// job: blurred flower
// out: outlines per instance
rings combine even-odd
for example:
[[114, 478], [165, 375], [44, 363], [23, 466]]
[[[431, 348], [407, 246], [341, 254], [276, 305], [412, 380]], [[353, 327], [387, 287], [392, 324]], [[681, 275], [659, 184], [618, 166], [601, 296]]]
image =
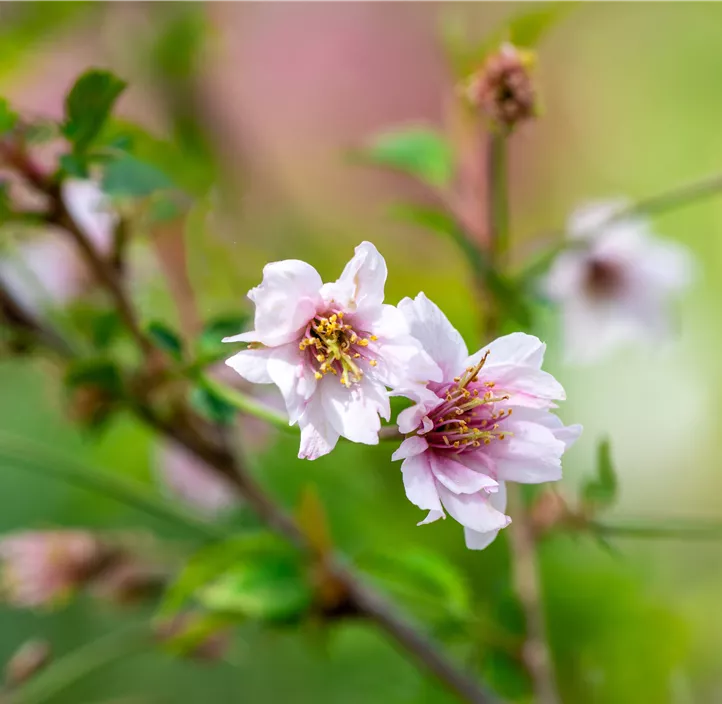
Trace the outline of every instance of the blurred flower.
[[29, 640], [22, 644], [20, 648], [15, 652], [5, 666], [5, 683], [8, 688], [14, 688], [23, 684], [31, 678], [47, 664], [52, 656], [51, 644], [44, 640]]
[[[66, 303], [81, 294], [85, 289], [89, 280], [88, 270], [81, 256], [70, 242], [56, 236], [43, 235], [35, 238], [22, 241], [15, 252], [0, 258], [0, 276], [5, 286], [20, 300], [32, 309], [38, 309], [50, 303], [56, 305]], [[100, 252], [106, 254], [110, 251], [114, 230], [118, 217], [111, 209], [108, 198], [94, 181], [69, 179], [63, 182], [62, 189], [63, 202], [80, 229]]]
[[423, 392], [403, 392], [417, 403], [398, 414], [399, 431], [408, 435], [392, 458], [403, 459], [402, 471], [407, 496], [416, 506], [429, 511], [424, 524], [445, 517], [444, 509], [465, 527], [466, 545], [471, 549], [484, 549], [511, 520], [504, 514], [506, 501], [504, 482], [538, 483], [558, 480], [562, 477], [561, 456], [582, 431], [579, 425], [564, 427], [559, 418], [550, 412], [555, 400], [565, 399], [564, 390], [551, 375], [541, 370], [545, 346], [534, 336], [516, 333], [500, 338], [470, 357], [464, 341], [438, 307], [422, 293], [414, 300], [407, 298], [400, 302], [399, 310], [406, 319], [413, 335], [423, 343], [444, 374], [440, 382], [431, 382]]
[[238, 504], [237, 492], [228, 480], [221, 476], [204, 462], [180, 445], [173, 443], [163, 443], [158, 449], [156, 466], [160, 480], [173, 496], [183, 501], [190, 506], [208, 515], [216, 515], [232, 508]]
[[466, 94], [469, 101], [478, 108], [495, 123], [511, 128], [523, 121], [533, 118], [536, 112], [536, 92], [530, 71], [534, 63], [533, 54], [521, 50], [506, 42], [499, 51], [489, 56], [480, 70], [471, 78], [466, 87]]
[[377, 444], [380, 425], [379, 415], [388, 421], [390, 409], [386, 386], [394, 388], [439, 378], [439, 370], [415, 339], [409, 335], [408, 327], [396, 308], [383, 304], [385, 282], [387, 273], [385, 261], [371, 243], [365, 242], [356, 248], [355, 255], [336, 282], [324, 284], [316, 270], [304, 261], [290, 260], [268, 264], [264, 269], [263, 282], [247, 294], [256, 305], [255, 330], [225, 339], [226, 342], [250, 342], [249, 348], [228, 359], [226, 363], [248, 380], [257, 383], [275, 383], [282, 392], [291, 424], [298, 422], [301, 429], [300, 458], [314, 459], [331, 452], [341, 435], [356, 443]]
[[104, 564], [107, 554], [105, 546], [89, 532], [66, 530], [67, 531], [23, 532], [0, 539], [0, 559], [3, 563], [2, 592], [9, 603], [21, 608], [30, 608], [53, 605], [84, 585]]
[[544, 290], [551, 299], [561, 304], [567, 359], [581, 363], [592, 363], [624, 343], [641, 339], [658, 339], [668, 332], [667, 304], [671, 296], [690, 284], [693, 268], [691, 258], [687, 250], [676, 244], [660, 240], [654, 236], [646, 219], [631, 215], [612, 220], [613, 215], [627, 204], [623, 201], [610, 201], [589, 204], [573, 213], [568, 224], [569, 235], [577, 243], [557, 257], [544, 281]]

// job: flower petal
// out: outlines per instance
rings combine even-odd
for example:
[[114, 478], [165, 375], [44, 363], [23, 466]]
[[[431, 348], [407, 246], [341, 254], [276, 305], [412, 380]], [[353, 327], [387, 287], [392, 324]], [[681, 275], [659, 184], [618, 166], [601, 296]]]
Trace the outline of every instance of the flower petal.
[[339, 434], [354, 442], [369, 444], [378, 444], [378, 434], [380, 427], [379, 412], [388, 417], [390, 413], [389, 401], [384, 390], [376, 388], [367, 378], [347, 389], [335, 376], [327, 376], [319, 382], [318, 388], [322, 396], [324, 410], [331, 425]]
[[[475, 531], [465, 527], [464, 531], [466, 547], [472, 550], [481, 550], [486, 548], [497, 536], [499, 532], [498, 530], [483, 532]], [[505, 514], [506, 509], [507, 497], [505, 484], [502, 482], [499, 486], [499, 491], [489, 497], [489, 501], [494, 508]]]
[[436, 521], [442, 518], [445, 518], [445, 513], [442, 511], [430, 510], [425, 519], [417, 523], [417, 526], [428, 524]]
[[526, 406], [534, 408], [545, 408], [551, 406], [555, 400], [563, 400], [567, 397], [562, 386], [552, 375], [535, 367], [509, 364], [497, 366], [490, 370], [484, 377], [494, 381], [497, 388], [510, 396], [509, 404], [516, 406]]
[[320, 395], [316, 392], [306, 405], [303, 413], [298, 422], [301, 429], [301, 439], [298, 458], [313, 460], [331, 452], [335, 447], [339, 438], [339, 433], [334, 430], [325, 415]]
[[412, 436], [404, 440], [396, 451], [391, 456], [392, 461], [402, 460], [419, 454], [428, 449], [428, 444], [426, 440], [419, 436]]
[[499, 366], [503, 367], [521, 365], [539, 370], [542, 364], [546, 345], [535, 336], [520, 332], [516, 332], [497, 339], [468, 358], [464, 366], [472, 366], [478, 363], [485, 353], [489, 352], [489, 356], [485, 365], [485, 369], [490, 369]]
[[498, 482], [486, 474], [478, 472], [455, 460], [435, 453], [430, 453], [429, 460], [432, 471], [437, 481], [456, 494], [471, 494], [483, 490], [489, 492], [498, 490]]
[[[403, 463], [401, 468], [405, 490], [408, 499], [415, 505], [422, 509], [443, 513], [437, 489], [429, 463], [429, 459], [426, 452], [406, 459]], [[427, 521], [431, 518], [427, 516]]]
[[510, 521], [505, 514], [496, 509], [490, 501], [490, 495], [485, 492], [478, 492], [474, 494], [456, 494], [437, 482], [437, 490], [443, 506], [453, 518], [466, 527], [478, 532], [497, 531], [507, 526]]
[[379, 306], [383, 303], [385, 282], [387, 275], [387, 270], [385, 261], [374, 245], [369, 242], [365, 241], [356, 247], [354, 256], [347, 264], [338, 280], [331, 284], [326, 284], [323, 288], [323, 299], [328, 303], [334, 302], [351, 312], [357, 311], [362, 312]]
[[251, 383], [268, 384], [273, 382], [268, 370], [268, 365], [273, 349], [254, 349], [242, 350], [226, 360], [225, 364], [235, 370], [238, 374]]
[[317, 384], [313, 369], [306, 363], [306, 359], [299, 350], [296, 342], [272, 348], [268, 363], [268, 374], [273, 382], [277, 385], [284, 399], [289, 417], [289, 425], [295, 423], [303, 411], [307, 400], [312, 396]]
[[412, 336], [419, 340], [428, 354], [441, 369], [443, 374], [443, 379], [450, 380], [464, 368], [464, 361], [468, 354], [466, 345], [462, 337], [449, 321], [437, 305], [427, 298], [424, 293], [419, 293], [415, 299], [405, 298], [399, 304], [398, 308], [406, 320]]
[[322, 284], [320, 276], [312, 266], [299, 260], [287, 260], [268, 264], [264, 267], [262, 283], [248, 293], [248, 297], [256, 304], [255, 319], [255, 328], [258, 335], [257, 341], [269, 346], [275, 346], [290, 342], [300, 336], [321, 303], [320, 291]]

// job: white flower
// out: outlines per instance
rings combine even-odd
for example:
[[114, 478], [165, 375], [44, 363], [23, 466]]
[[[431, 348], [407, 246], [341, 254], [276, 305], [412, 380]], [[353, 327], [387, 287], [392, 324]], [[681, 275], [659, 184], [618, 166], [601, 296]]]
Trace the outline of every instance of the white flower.
[[667, 306], [670, 298], [688, 285], [692, 277], [692, 261], [687, 251], [679, 245], [658, 239], [651, 231], [648, 220], [638, 216], [609, 219], [625, 205], [624, 201], [593, 203], [574, 212], [568, 223], [569, 236], [580, 242], [557, 257], [544, 281], [544, 289], [549, 298], [561, 304], [567, 359], [581, 363], [592, 363], [626, 342], [644, 339], [658, 339], [668, 332]]
[[412, 335], [419, 339], [443, 373], [442, 380], [429, 383], [426, 391], [405, 393], [417, 402], [398, 416], [399, 430], [407, 436], [393, 456], [395, 460], [403, 459], [402, 472], [407, 496], [417, 507], [430, 511], [422, 523], [428, 523], [445, 516], [444, 510], [464, 526], [467, 548], [484, 549], [511, 520], [504, 513], [506, 506], [505, 481], [536, 483], [559, 480], [562, 476], [561, 456], [582, 431], [579, 425], [565, 427], [559, 418], [550, 412], [555, 400], [564, 399], [564, 390], [551, 375], [541, 370], [545, 345], [531, 335], [516, 333], [501, 337], [470, 357], [464, 341], [439, 308], [422, 293], [415, 300], [403, 299], [398, 308], [408, 321]]
[[440, 377], [439, 369], [410, 334], [405, 320], [395, 307], [383, 304], [384, 288], [387, 272], [385, 261], [371, 243], [362, 242], [336, 282], [324, 284], [315, 268], [300, 260], [286, 260], [265, 265], [262, 284], [247, 294], [255, 304], [255, 330], [225, 339], [224, 342], [249, 341], [249, 346], [225, 362], [250, 382], [276, 384], [284, 397], [290, 424], [298, 423], [301, 429], [300, 458], [314, 459], [331, 452], [341, 435], [354, 442], [377, 444], [381, 417], [389, 420], [390, 408], [387, 387], [412, 387]]
[[62, 197], [64, 204], [74, 221], [83, 233], [99, 251], [106, 253], [110, 250], [114, 231], [118, 223], [118, 215], [111, 206], [109, 198], [95, 181], [91, 180], [67, 179], [62, 184]]

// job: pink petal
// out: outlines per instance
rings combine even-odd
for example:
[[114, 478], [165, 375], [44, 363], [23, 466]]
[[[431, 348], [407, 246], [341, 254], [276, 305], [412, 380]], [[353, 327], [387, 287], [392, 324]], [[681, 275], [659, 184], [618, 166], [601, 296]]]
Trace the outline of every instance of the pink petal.
[[498, 389], [511, 394], [510, 404], [540, 408], [548, 407], [556, 400], [564, 400], [566, 396], [564, 389], [558, 381], [550, 374], [534, 367], [509, 364], [497, 366], [489, 370], [488, 378], [494, 381]]
[[268, 370], [268, 363], [273, 350], [271, 349], [255, 349], [251, 350], [242, 350], [226, 360], [225, 364], [232, 368], [241, 376], [248, 381], [252, 383], [268, 384], [273, 382]]
[[384, 389], [378, 389], [365, 377], [361, 383], [347, 388], [339, 382], [338, 377], [328, 375], [319, 382], [319, 391], [322, 395], [323, 407], [331, 426], [342, 436], [354, 442], [373, 445], [378, 443], [378, 434], [380, 427], [379, 412], [388, 417], [390, 413], [389, 401]]
[[412, 436], [404, 440], [396, 451], [391, 456], [392, 461], [402, 460], [419, 454], [428, 449], [428, 444], [426, 440], [418, 436]]
[[324, 298], [328, 303], [332, 299], [346, 310], [362, 312], [379, 306], [383, 303], [385, 282], [387, 275], [387, 270], [385, 261], [373, 244], [365, 241], [356, 247], [354, 256], [347, 264], [338, 280], [334, 283], [325, 285], [323, 291]]
[[485, 474], [476, 471], [455, 460], [432, 452], [429, 459], [432, 471], [437, 481], [456, 494], [471, 494], [482, 490], [491, 491], [497, 491], [498, 483], [492, 478]]
[[417, 526], [428, 524], [436, 521], [442, 518], [446, 518], [443, 511], [430, 510], [425, 519], [417, 523]]
[[305, 358], [299, 350], [296, 343], [292, 342], [272, 349], [268, 364], [268, 373], [273, 383], [277, 385], [283, 396], [289, 416], [289, 423], [294, 424], [303, 411], [307, 400], [312, 396], [317, 384], [313, 369], [305, 362]]
[[441, 485], [437, 484], [438, 493], [444, 508], [456, 520], [464, 526], [478, 532], [497, 531], [507, 526], [509, 522], [508, 518], [494, 507], [490, 500], [490, 496], [484, 492], [478, 492], [474, 494], [456, 494]]
[[335, 447], [339, 438], [339, 433], [334, 430], [326, 417], [322, 407], [322, 402], [319, 394], [314, 394], [306, 406], [303, 414], [299, 419], [298, 423], [301, 430], [301, 439], [298, 458], [313, 460], [330, 453]]
[[517, 332], [498, 338], [468, 359], [465, 366], [472, 366], [480, 361], [487, 350], [490, 354], [484, 367], [488, 369], [501, 365], [506, 366], [521, 365], [540, 369], [543, 359], [546, 346], [536, 337], [522, 332]]
[[[481, 550], [486, 548], [497, 536], [499, 531], [495, 530], [484, 532], [475, 531], [465, 527], [464, 529], [465, 541], [467, 548], [473, 550]], [[506, 509], [506, 488], [503, 482], [499, 486], [498, 492], [490, 496], [488, 500], [492, 506], [500, 512], [505, 513]]]
[[[408, 499], [415, 505], [422, 509], [443, 513], [436, 486], [429, 463], [427, 455], [424, 453], [405, 459], [401, 468], [405, 490]], [[431, 518], [427, 516], [427, 521]]]

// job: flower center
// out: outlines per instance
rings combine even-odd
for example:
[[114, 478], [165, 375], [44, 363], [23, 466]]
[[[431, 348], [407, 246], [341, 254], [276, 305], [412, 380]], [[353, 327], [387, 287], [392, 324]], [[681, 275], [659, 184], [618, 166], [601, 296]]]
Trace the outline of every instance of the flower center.
[[495, 382], [480, 382], [478, 375], [485, 363], [489, 353], [487, 352], [476, 366], [467, 368], [462, 376], [454, 378], [454, 383], [438, 393], [444, 398], [444, 402], [430, 413], [429, 417], [434, 427], [424, 435], [430, 447], [457, 453], [489, 444], [496, 439], [500, 441], [512, 434], [502, 428], [503, 423], [512, 413], [512, 409], [497, 410], [497, 405], [509, 399], [508, 395], [494, 393]]
[[588, 262], [585, 276], [584, 285], [589, 295], [594, 298], [603, 299], [607, 299], [614, 298], [623, 286], [623, 273], [620, 266], [616, 263], [601, 259], [593, 259]]
[[377, 365], [377, 361], [368, 355], [368, 344], [377, 340], [377, 336], [355, 331], [352, 325], [344, 322], [344, 313], [340, 311], [324, 316], [316, 316], [310, 321], [304, 337], [299, 344], [300, 351], [308, 353], [309, 359], [316, 370], [315, 375], [318, 380], [329, 373], [339, 377], [340, 383], [347, 387], [360, 382], [364, 374], [359, 364], [366, 361], [372, 367]]

